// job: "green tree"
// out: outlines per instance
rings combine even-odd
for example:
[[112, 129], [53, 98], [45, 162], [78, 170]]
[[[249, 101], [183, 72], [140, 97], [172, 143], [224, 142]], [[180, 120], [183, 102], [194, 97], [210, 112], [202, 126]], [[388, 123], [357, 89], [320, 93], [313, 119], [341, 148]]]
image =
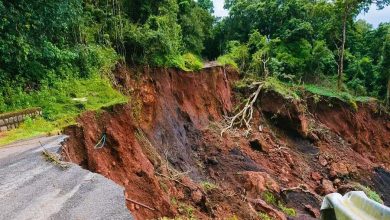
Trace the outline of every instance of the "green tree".
[[383, 80], [386, 84], [385, 88], [386, 88], [385, 102], [387, 107], [389, 107], [390, 103], [390, 31], [389, 31], [386, 36], [382, 52], [381, 60], [380, 65], [381, 73], [381, 77], [385, 80]]
[[375, 3], [380, 10], [385, 6], [390, 4], [390, 0], [381, 0], [377, 1], [369, 0], [336, 0], [335, 3], [337, 15], [341, 22], [341, 37], [340, 44], [338, 48], [339, 61], [338, 66], [338, 88], [341, 90], [343, 82], [344, 66], [345, 50], [345, 46], [347, 38], [347, 23], [351, 23], [351, 21], [359, 12], [363, 10], [367, 12], [371, 4]]
[[208, 12], [212, 14], [213, 12], [214, 14], [214, 8], [213, 1], [211, 0], [198, 0], [198, 3], [201, 8], [207, 10]]

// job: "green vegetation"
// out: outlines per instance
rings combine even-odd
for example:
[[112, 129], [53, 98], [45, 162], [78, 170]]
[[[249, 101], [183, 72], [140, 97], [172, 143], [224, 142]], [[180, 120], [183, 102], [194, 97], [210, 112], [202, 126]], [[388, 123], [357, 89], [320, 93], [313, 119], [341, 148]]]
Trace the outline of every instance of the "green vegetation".
[[0, 145], [7, 144], [19, 139], [28, 138], [49, 133], [54, 133], [59, 131], [66, 126], [75, 123], [75, 117], [82, 112], [88, 110], [96, 110], [102, 107], [120, 103], [126, 102], [127, 98], [114, 89], [108, 79], [97, 76], [84, 79], [77, 80], [73, 79], [66, 80], [62, 82], [56, 82], [51, 88], [44, 86], [41, 90], [28, 93], [20, 91], [12, 96], [13, 104], [5, 107], [11, 108], [20, 109], [32, 106], [40, 106], [43, 111], [43, 118], [28, 119], [18, 128], [4, 133], [6, 136], [0, 139]]
[[178, 205], [178, 209], [179, 213], [183, 215], [184, 217], [185, 215], [185, 219], [189, 219], [190, 220], [195, 219], [195, 214], [194, 216], [195, 208], [193, 206], [185, 204], [186, 203], [179, 203]]
[[112, 70], [118, 62], [130, 64], [171, 67], [177, 67], [186, 71], [198, 70], [203, 67], [201, 56], [205, 48], [204, 42], [210, 38], [214, 19], [211, 14], [213, 10], [211, 1], [205, 0], [197, 2], [193, 0], [112, 0], [105, 2], [98, 1], [76, 0], [63, 1], [53, 0], [42, 2], [22, 0], [12, 1], [0, 0], [0, 113], [31, 107], [42, 107], [44, 118], [35, 120], [41, 125], [47, 123], [43, 128], [26, 125], [14, 131], [7, 132], [0, 142], [4, 144], [22, 137], [29, 137], [60, 129], [65, 125], [73, 123], [76, 115], [86, 110], [91, 110], [126, 101], [124, 97], [113, 89], [110, 82]]
[[284, 204], [279, 201], [278, 204], [278, 208], [284, 213], [289, 216], [295, 217], [296, 216], [296, 212], [295, 209], [286, 207]]
[[263, 192], [262, 197], [264, 201], [268, 204], [274, 205], [275, 207], [277, 204], [277, 200], [275, 196], [274, 196], [272, 192], [268, 191], [264, 191], [266, 192]]
[[[263, 200], [268, 204], [278, 207], [282, 212], [289, 216], [295, 217], [296, 216], [296, 212], [295, 209], [286, 207], [283, 203], [276, 198], [273, 193], [269, 191], [265, 191], [262, 195]], [[261, 217], [260, 215], [261, 218], [267, 219], [267, 217], [265, 216]], [[266, 215], [266, 214], [260, 212], [259, 214], [261, 214]]]
[[367, 196], [369, 198], [381, 204], [385, 204], [384, 203], [379, 194], [370, 188], [366, 186], [364, 186], [358, 183], [356, 183], [355, 186], [357, 190], [360, 190], [364, 192]]
[[290, 85], [290, 86], [285, 83], [284, 83], [273, 77], [269, 77], [265, 80], [264, 84], [264, 88], [267, 90], [272, 90], [280, 94], [284, 97], [288, 99], [300, 99], [299, 95], [296, 92], [294, 87]]
[[218, 188], [218, 186], [213, 183], [206, 181], [204, 181], [200, 183], [201, 186], [205, 192], [209, 192], [210, 191]]
[[272, 218], [267, 214], [262, 212], [258, 212], [257, 214], [261, 220], [272, 220]]
[[185, 71], [190, 71], [199, 70], [203, 68], [203, 63], [200, 58], [195, 55], [190, 53], [187, 53], [183, 55], [182, 56], [174, 57], [171, 62], [177, 67]]
[[[390, 35], [390, 23], [382, 23], [375, 29], [363, 20], [355, 20], [356, 15], [363, 10], [367, 11], [372, 1], [361, 0], [357, 1], [348, 0], [326, 1], [291, 0], [281, 2], [276, 0], [263, 0], [259, 1], [245, 0], [227, 0], [225, 6], [231, 14], [215, 26], [212, 50], [218, 51], [223, 54], [218, 59], [223, 64], [229, 63], [239, 68], [244, 75], [256, 75], [263, 78], [271, 76], [281, 81], [299, 85], [305, 84], [316, 85], [334, 90], [337, 98], [356, 106], [355, 97], [361, 97], [371, 96], [383, 101], [389, 105], [390, 87], [389, 61]], [[389, 0], [375, 1], [379, 9], [390, 4]], [[210, 58], [220, 54], [208, 54]], [[334, 96], [334, 94], [326, 93], [322, 95]], [[357, 102], [368, 98], [357, 98]]]
[[[274, 90], [287, 98], [298, 99], [301, 85], [315, 95], [333, 97], [347, 102], [357, 109], [357, 102], [370, 100], [370, 95], [390, 106], [390, 23], [382, 23], [375, 29], [364, 21], [354, 19], [359, 12], [366, 10], [372, 1], [338, 0], [332, 1], [287, 0], [282, 2], [275, 0], [225, 0], [225, 7], [231, 15], [223, 19], [212, 16], [213, 4], [211, 0], [114, 0], [106, 1], [70, 0], [31, 1], [23, 0], [10, 1], [0, 0], [0, 113], [31, 107], [41, 107], [44, 113], [42, 121], [51, 125], [41, 129], [26, 125], [23, 130], [8, 132], [0, 142], [5, 143], [23, 136], [28, 137], [55, 130], [74, 122], [74, 117], [83, 111], [126, 101], [124, 97], [110, 86], [111, 72], [118, 62], [129, 65], [144, 65], [158, 67], [176, 67], [186, 71], [200, 70], [203, 66], [202, 59], [216, 60], [222, 65], [229, 65], [239, 70], [244, 78], [265, 79], [265, 88]], [[389, 5], [390, 0], [380, 0], [375, 2], [379, 8]]]

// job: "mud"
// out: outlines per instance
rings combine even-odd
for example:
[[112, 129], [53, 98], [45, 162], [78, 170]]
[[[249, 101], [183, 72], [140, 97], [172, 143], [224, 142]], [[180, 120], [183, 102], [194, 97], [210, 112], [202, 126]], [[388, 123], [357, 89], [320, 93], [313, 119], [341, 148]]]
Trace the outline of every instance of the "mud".
[[[389, 115], [382, 112], [375, 112], [375, 103], [359, 104], [357, 112], [345, 103], [329, 100], [314, 103], [310, 98], [306, 100], [289, 100], [272, 91], [264, 91], [259, 98], [254, 117], [253, 132], [247, 137], [243, 129], [237, 129], [220, 134], [225, 125], [224, 116], [231, 115], [238, 103], [237, 95], [231, 89], [238, 75], [234, 70], [215, 67], [192, 73], [186, 73], [172, 69], [130, 69], [119, 66], [115, 73], [115, 86], [129, 97], [129, 103], [110, 107], [96, 112], [88, 112], [80, 116], [77, 126], [69, 127], [63, 132], [71, 137], [63, 149], [66, 158], [90, 170], [101, 174], [124, 186], [128, 208], [137, 219], [156, 219], [163, 216], [205, 219], [259, 219], [258, 213], [263, 212], [277, 219], [288, 219], [277, 203], [296, 209], [298, 215], [290, 219], [311, 219], [319, 208], [321, 197], [330, 190], [337, 190], [352, 181], [363, 183], [377, 190], [385, 198], [390, 190], [388, 178], [390, 129]], [[101, 149], [95, 147], [103, 135], [106, 139]], [[265, 198], [268, 193], [274, 195], [275, 204]]]

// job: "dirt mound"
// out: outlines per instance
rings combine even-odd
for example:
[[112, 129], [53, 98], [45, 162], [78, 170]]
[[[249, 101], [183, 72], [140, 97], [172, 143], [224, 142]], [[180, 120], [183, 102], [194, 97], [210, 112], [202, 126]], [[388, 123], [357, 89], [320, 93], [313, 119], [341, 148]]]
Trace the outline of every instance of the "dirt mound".
[[[383, 196], [390, 191], [390, 187], [377, 178], [388, 178], [388, 156], [390, 152], [388, 146], [390, 134], [388, 116], [375, 113], [371, 105], [360, 104], [358, 112], [341, 103], [335, 106], [340, 112], [327, 107], [329, 103], [313, 103], [302, 100], [289, 100], [272, 91], [262, 93], [255, 112], [253, 130], [248, 137], [240, 128], [221, 134], [224, 124], [224, 117], [233, 111], [238, 99], [232, 91], [232, 84], [238, 77], [237, 72], [219, 67], [209, 68], [199, 72], [187, 73], [172, 69], [142, 69], [134, 70], [118, 67], [115, 78], [117, 88], [128, 95], [130, 100], [128, 104], [118, 105], [95, 112], [88, 112], [80, 116], [77, 126], [68, 127], [64, 132], [71, 137], [63, 149], [63, 155], [69, 160], [79, 164], [88, 169], [106, 176], [125, 187], [128, 207], [137, 219], [153, 219], [165, 216], [169, 217], [180, 216], [188, 218], [196, 217], [200, 219], [260, 219], [266, 215], [279, 219], [286, 219], [289, 214], [298, 219], [311, 219], [307, 216], [317, 217], [321, 196], [351, 181], [374, 187], [381, 187]], [[342, 117], [343, 112], [349, 116]]]

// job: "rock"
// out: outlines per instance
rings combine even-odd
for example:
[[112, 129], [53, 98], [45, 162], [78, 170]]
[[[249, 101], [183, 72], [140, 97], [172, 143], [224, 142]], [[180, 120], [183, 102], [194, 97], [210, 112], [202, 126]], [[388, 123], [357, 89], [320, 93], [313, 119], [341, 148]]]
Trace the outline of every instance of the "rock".
[[316, 172], [312, 172], [311, 174], [311, 178], [316, 181], [318, 181], [322, 179], [322, 175], [320, 173]]
[[284, 155], [285, 158], [290, 165], [294, 165], [294, 161], [292, 157], [289, 153], [285, 152]]
[[357, 166], [356, 166], [352, 164], [348, 165], [347, 167], [349, 174], [353, 174], [358, 172], [358, 170]]
[[246, 171], [241, 173], [239, 173], [243, 176], [244, 187], [248, 193], [254, 195], [252, 196], [257, 196], [264, 192], [264, 191], [269, 190], [276, 192], [280, 192], [280, 188], [279, 186], [273, 178], [268, 174], [264, 172]]
[[313, 217], [317, 219], [320, 217], [320, 211], [318, 209], [314, 208], [310, 205], [308, 204], [309, 205], [305, 205], [305, 210]]
[[342, 162], [338, 162], [336, 163], [332, 163], [330, 169], [330, 176], [334, 178], [334, 177], [338, 177], [347, 176], [349, 173], [347, 166]]
[[264, 201], [261, 199], [248, 199], [249, 202], [252, 203], [257, 211], [262, 211], [266, 213], [272, 217], [272, 219], [285, 220], [287, 220], [286, 216], [281, 211], [277, 210], [270, 205], [269, 205]]
[[321, 166], [326, 166], [328, 163], [326, 159], [326, 158], [321, 155], [319, 157], [319, 162]]
[[333, 184], [337, 187], [340, 185], [341, 181], [340, 179], [336, 178], [333, 182]]
[[328, 194], [332, 193], [336, 191], [334, 187], [332, 182], [330, 180], [324, 179], [322, 181], [322, 187], [324, 191], [324, 194]]
[[195, 190], [197, 191], [193, 191], [191, 194], [191, 198], [193, 202], [194, 201], [196, 203], [198, 203], [202, 201], [203, 195], [201, 191], [199, 190]]
[[218, 165], [219, 163], [217, 159], [215, 158], [217, 157], [209, 157], [208, 159], [207, 157], [206, 163], [212, 165]]

